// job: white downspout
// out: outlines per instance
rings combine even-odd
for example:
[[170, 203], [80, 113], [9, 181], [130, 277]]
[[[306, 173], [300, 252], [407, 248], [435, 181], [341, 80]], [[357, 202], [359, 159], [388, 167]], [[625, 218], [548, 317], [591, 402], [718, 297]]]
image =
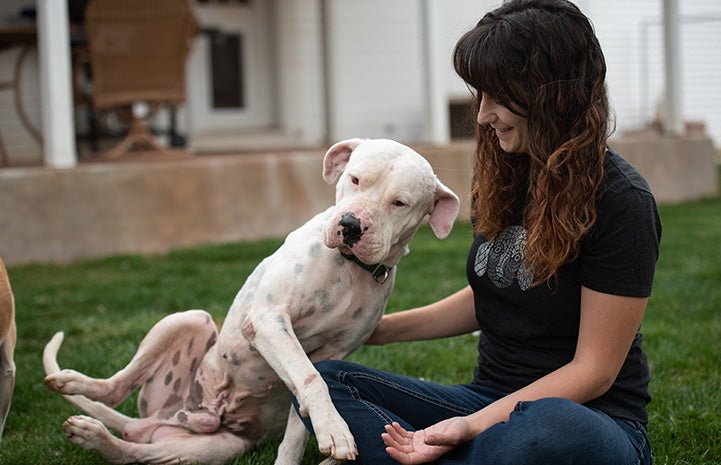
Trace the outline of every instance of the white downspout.
[[332, 49], [330, 41], [331, 28], [330, 19], [331, 21], [330, 0], [320, 0], [320, 22], [321, 59], [323, 88], [322, 95], [324, 112], [324, 144], [331, 145], [336, 137], [336, 125], [334, 119], [334, 106], [336, 103], [334, 99], [334, 91], [333, 87], [335, 80], [332, 68], [333, 64]]
[[43, 147], [45, 166], [56, 168], [73, 168], [77, 163], [73, 109], [73, 99], [71, 79], [70, 38], [68, 24], [68, 7], [67, 0], [37, 0], [38, 42], [42, 114]]
[[665, 72], [666, 87], [665, 93], [667, 120], [664, 130], [667, 134], [675, 136], [682, 135], [684, 131], [682, 115], [681, 52], [680, 16], [678, 0], [663, 0], [664, 42]]
[[422, 0], [422, 11], [425, 33], [423, 34], [425, 55], [425, 80], [426, 100], [425, 133], [427, 141], [435, 145], [447, 145], [450, 141], [449, 114], [448, 101], [443, 79], [446, 67], [450, 64], [450, 57], [446, 55], [441, 38], [441, 0]]

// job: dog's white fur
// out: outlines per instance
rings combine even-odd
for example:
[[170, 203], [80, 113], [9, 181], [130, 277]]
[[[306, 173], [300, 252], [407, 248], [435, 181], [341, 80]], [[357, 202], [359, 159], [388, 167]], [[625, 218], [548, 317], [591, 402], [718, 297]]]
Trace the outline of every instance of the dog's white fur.
[[16, 331], [14, 299], [4, 263], [0, 258], [0, 438], [1, 440], [5, 424], [10, 407], [15, 381], [15, 375], [16, 369], [14, 361], [14, 351], [16, 343]]
[[[459, 210], [459, 198], [437, 179], [427, 161], [410, 148], [393, 141], [351, 139], [331, 146], [324, 159], [323, 180], [336, 184], [336, 204], [290, 234], [278, 250], [259, 264], [235, 297], [219, 335], [208, 313], [196, 310], [167, 316], [151, 329], [128, 366], [107, 380], [94, 379], [70, 370], [59, 371], [55, 357], [62, 339], [59, 334], [47, 345], [44, 357], [47, 385], [91, 415], [71, 417], [63, 427], [72, 442], [97, 450], [110, 462], [174, 463], [180, 460], [219, 464], [281, 431], [283, 423], [288, 422], [275, 464], [299, 464], [309, 434], [290, 406], [287, 388], [296, 396], [302, 413], [310, 417], [320, 450], [336, 459], [353, 460], [358, 454], [351, 432], [332, 404], [326, 385], [311, 362], [345, 357], [366, 340], [382, 316], [394, 282], [396, 268], [417, 228], [426, 217], [438, 238], [447, 237]], [[116, 405], [138, 386], [143, 386], [138, 400], [141, 419], [129, 419], [103, 404]], [[351, 255], [364, 264], [385, 266], [374, 274], [351, 260]], [[111, 435], [102, 423], [122, 434], [123, 440]]]

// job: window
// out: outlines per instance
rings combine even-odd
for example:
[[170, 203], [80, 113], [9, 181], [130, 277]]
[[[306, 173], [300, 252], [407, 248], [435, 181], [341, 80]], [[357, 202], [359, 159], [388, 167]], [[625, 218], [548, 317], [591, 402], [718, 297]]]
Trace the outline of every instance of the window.
[[210, 61], [212, 79], [211, 83], [212, 107], [217, 109], [242, 108], [246, 106], [244, 87], [243, 50], [243, 35], [237, 32], [225, 32], [216, 30], [209, 33], [210, 41]]

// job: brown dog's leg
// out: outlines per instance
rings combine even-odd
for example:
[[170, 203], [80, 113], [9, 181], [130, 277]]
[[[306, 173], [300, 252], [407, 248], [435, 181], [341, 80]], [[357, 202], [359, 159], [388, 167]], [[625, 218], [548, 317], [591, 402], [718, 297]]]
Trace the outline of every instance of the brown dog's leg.
[[16, 331], [14, 309], [14, 301], [6, 269], [2, 260], [0, 258], [0, 440], [2, 437], [5, 423], [10, 407], [15, 380], [15, 366], [13, 358], [14, 350], [16, 342]]

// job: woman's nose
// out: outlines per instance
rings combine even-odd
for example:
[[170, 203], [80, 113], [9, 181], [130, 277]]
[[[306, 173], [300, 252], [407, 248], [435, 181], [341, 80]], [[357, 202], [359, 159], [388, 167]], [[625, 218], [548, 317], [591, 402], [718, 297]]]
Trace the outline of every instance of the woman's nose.
[[477, 120], [478, 124], [486, 124], [491, 123], [496, 120], [496, 115], [494, 109], [494, 104], [491, 98], [490, 98], [484, 94], [480, 102], [479, 109], [477, 116]]

